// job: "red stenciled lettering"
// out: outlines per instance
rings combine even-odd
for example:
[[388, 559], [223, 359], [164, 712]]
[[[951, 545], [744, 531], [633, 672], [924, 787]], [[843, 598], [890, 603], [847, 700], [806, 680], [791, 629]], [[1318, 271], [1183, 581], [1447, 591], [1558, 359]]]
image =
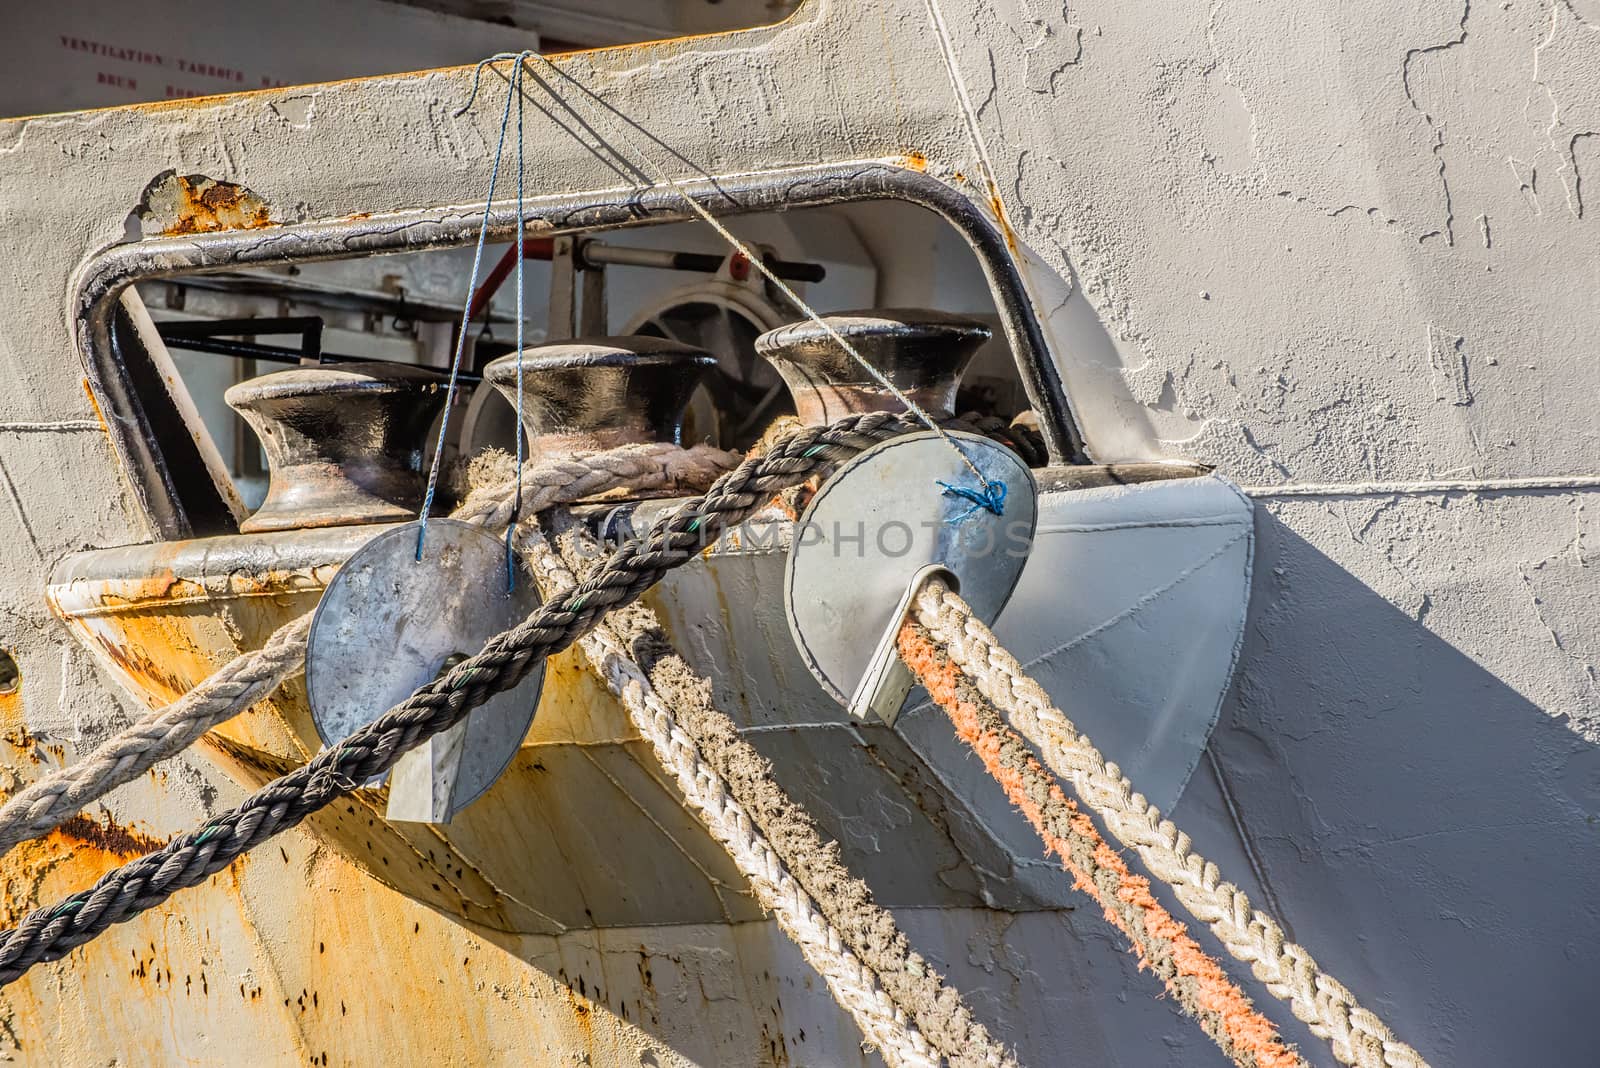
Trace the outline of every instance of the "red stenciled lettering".
[[101, 57], [135, 64], [159, 66], [167, 65], [166, 59], [161, 55], [134, 48], [119, 47], [61, 33], [58, 37], [62, 49], [84, 52]]

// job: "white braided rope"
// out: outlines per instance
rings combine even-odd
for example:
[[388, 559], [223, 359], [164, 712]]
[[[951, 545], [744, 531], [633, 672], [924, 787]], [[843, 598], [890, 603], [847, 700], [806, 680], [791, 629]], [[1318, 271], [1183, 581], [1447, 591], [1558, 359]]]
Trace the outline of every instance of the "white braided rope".
[[104, 742], [79, 763], [64, 767], [35, 782], [9, 799], [0, 812], [0, 855], [8, 851], [20, 841], [44, 835], [112, 789], [134, 779], [155, 764], [181, 752], [212, 727], [262, 699], [285, 680], [301, 670], [312, 616], [310, 612], [276, 630], [261, 649], [235, 658], [176, 701], [131, 724]]
[[[194, 743], [207, 731], [255, 704], [302, 669], [312, 615], [307, 614], [277, 629], [259, 650], [240, 655], [205, 679], [178, 700], [147, 715], [110, 737], [77, 763], [57, 770], [12, 796], [0, 810], [0, 856], [24, 840], [46, 834], [96, 800]], [[585, 455], [579, 459], [526, 465], [522, 475], [522, 511], [528, 514], [612, 490], [652, 491], [702, 486], [736, 464], [738, 456], [703, 445], [687, 449], [671, 444], [645, 444]], [[514, 481], [472, 493], [451, 518], [493, 529], [505, 527], [511, 517]]]
[[1399, 1041], [1381, 1019], [1359, 1005], [1350, 990], [1321, 970], [1305, 950], [1288, 939], [1273, 918], [1253, 908], [1245, 893], [1222, 879], [1217, 866], [1193, 851], [1190, 839], [1131, 786], [1115, 763], [1110, 763], [1058, 708], [960, 597], [936, 579], [925, 585], [912, 603], [915, 617], [986, 698], [1007, 714], [1014, 728], [1036, 747], [1050, 769], [1069, 782], [1121, 843], [1136, 850], [1151, 872], [1170, 886], [1189, 913], [1209, 926], [1234, 958], [1250, 965], [1254, 975], [1320, 1038], [1326, 1039], [1339, 1062], [1364, 1068], [1427, 1068], [1426, 1062], [1415, 1049]]
[[[750, 884], [760, 905], [776, 917], [780, 927], [795, 943], [808, 963], [824, 978], [837, 1003], [851, 1015], [869, 1043], [876, 1045], [890, 1066], [936, 1066], [941, 1062], [917, 1027], [893, 1001], [798, 882], [734, 796], [727, 782], [704, 760], [693, 740], [685, 733], [640, 666], [628, 656], [604, 624], [580, 639], [580, 646], [677, 785], [681, 794]], [[553, 550], [532, 536], [524, 546], [552, 590], [575, 585], [575, 577]]]
[[915, 1025], [891, 1002], [871, 971], [845, 946], [839, 932], [826, 921], [816, 903], [805, 893], [730, 793], [727, 784], [707, 767], [637, 665], [592, 635], [581, 640], [586, 653], [597, 662], [609, 687], [621, 700], [638, 730], [651, 744], [663, 766], [669, 770], [684, 797], [749, 882], [762, 906], [771, 912], [811, 965], [824, 978], [838, 1003], [852, 1016], [868, 1041], [877, 1046], [891, 1066], [935, 1065], [939, 1063]]

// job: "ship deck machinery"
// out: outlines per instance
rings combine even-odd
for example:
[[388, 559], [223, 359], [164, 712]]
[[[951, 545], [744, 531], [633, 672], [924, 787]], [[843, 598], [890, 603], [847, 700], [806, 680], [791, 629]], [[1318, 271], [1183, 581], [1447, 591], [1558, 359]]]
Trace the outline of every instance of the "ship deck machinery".
[[[1533, 233], [1567, 265], [1596, 258], [1546, 180], [1539, 219], [1518, 216], [1525, 192], [1493, 193], [1495, 240], [1404, 241], [1429, 213], [1422, 194], [1381, 226], [1186, 169], [1209, 158], [1260, 176], [1313, 166], [1288, 143], [1298, 109], [1273, 107], [1277, 67], [1226, 17], [1155, 46], [1128, 11], [1028, 11], [1008, 5], [814, 0], [775, 28], [558, 57], [575, 83], [671, 146], [685, 191], [722, 217], [894, 199], [937, 212], [977, 256], [1005, 351], [1043, 441], [1039, 541], [999, 632], [1111, 756], [1282, 921], [1438, 1064], [1513, 1064], [1534, 1039], [1549, 1062], [1583, 1060], [1588, 1043], [1574, 997], [1597, 921], [1579, 888], [1593, 881], [1589, 641], [1593, 570], [1584, 562], [1595, 459], [1582, 406], [1593, 376], [1563, 333], [1511, 381], [1491, 353], [1532, 321], [1592, 322], [1518, 238]], [[9, 614], [8, 768], [21, 783], [117, 726], [124, 691], [161, 704], [314, 602], [331, 574], [383, 521], [244, 530], [245, 508], [137, 293], [169, 279], [467, 245], [482, 209], [494, 120], [485, 110], [454, 116], [471, 70], [446, 71], [0, 124], [0, 190], [30, 274], [0, 293], [0, 351], [13, 380], [0, 430], [13, 554], [0, 573]], [[4, 991], [5, 1040], [56, 1061], [224, 1059], [248, 1048], [275, 1062], [374, 1063], [428, 1049], [465, 1062], [870, 1064], [855, 1033], [658, 776], [613, 703], [573, 654], [552, 661], [538, 716], [504, 777], [447, 825], [393, 823], [366, 792], [213, 880]], [[781, 551], [721, 544], [652, 595], [681, 649], [910, 934], [1027, 1063], [1206, 1064], [1218, 1055], [1158, 1000], [971, 762], [915, 707], [890, 728], [854, 724], [797, 663], [775, 594]], [[3, 862], [11, 912], [60, 896], [306, 757], [319, 742], [294, 684], [175, 762]], [[556, 241], [687, 218], [677, 193], [628, 181], [548, 110], [532, 122], [528, 224]], [[1257, 110], [1245, 150], [1190, 145], [1163, 125], [1216, 96], [1215, 69]], [[174, 161], [260, 206], [233, 219], [183, 203], [129, 226], [129, 212]], [[1377, 148], [1375, 188], [1403, 151], [1347, 101], [1318, 104]], [[1549, 40], [1581, 39], [1589, 25], [1558, 2]], [[1263, 995], [1256, 999], [1313, 1059], [1324, 1052]], [[503, 200], [488, 212], [497, 240], [514, 230]], [[1515, 293], [1538, 293], [1535, 313], [1510, 308]], [[1129, 114], [1129, 93], [1161, 114]]]

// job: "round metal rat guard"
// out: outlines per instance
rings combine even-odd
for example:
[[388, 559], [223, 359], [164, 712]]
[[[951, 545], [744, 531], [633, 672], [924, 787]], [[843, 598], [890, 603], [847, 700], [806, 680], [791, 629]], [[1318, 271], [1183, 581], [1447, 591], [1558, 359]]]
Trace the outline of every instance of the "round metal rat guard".
[[[799, 522], [785, 572], [785, 610], [792, 635], [806, 665], [828, 693], [857, 714], [869, 703], [891, 723], [910, 685], [908, 672], [872, 674], [893, 664], [875, 664], [886, 635], [893, 638], [912, 587], [932, 566], [944, 569], [980, 618], [991, 624], [1010, 597], [1029, 555], [1036, 522], [1037, 489], [1029, 470], [1015, 454], [989, 439], [961, 432], [948, 435], [991, 484], [1006, 485], [1001, 516], [947, 488], [978, 490], [978, 479], [945, 438], [929, 433], [899, 437], [875, 447], [845, 463], [818, 491]], [[863, 678], [876, 693], [862, 693]]]
[[[417, 522], [399, 526], [374, 537], [343, 564], [319, 601], [308, 641], [305, 674], [313, 721], [324, 745], [333, 746], [439, 675], [453, 657], [480, 648], [487, 639], [525, 618], [541, 603], [532, 582], [522, 575], [509, 584], [505, 543], [478, 527], [445, 518], [430, 519], [419, 562]], [[388, 818], [442, 823], [485, 792], [509, 765], [533, 721], [545, 674], [542, 662], [521, 684], [488, 700], [460, 724], [406, 754], [391, 773]]]

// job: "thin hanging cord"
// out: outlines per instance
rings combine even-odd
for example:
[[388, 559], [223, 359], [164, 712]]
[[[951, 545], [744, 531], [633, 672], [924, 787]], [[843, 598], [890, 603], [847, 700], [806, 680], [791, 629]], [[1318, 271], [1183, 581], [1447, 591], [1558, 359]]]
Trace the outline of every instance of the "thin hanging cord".
[[[446, 436], [458, 389], [458, 376], [464, 351], [472, 306], [472, 300], [477, 284], [488, 231], [492, 204], [509, 123], [513, 91], [508, 90], [503, 112], [490, 180], [475, 250], [470, 281], [466, 289], [461, 324], [451, 364], [446, 402], [420, 514], [416, 559], [422, 560], [428, 519], [435, 496]], [[477, 95], [478, 79], [483, 67], [501, 57], [494, 57], [479, 63], [474, 74], [472, 93], [466, 105], [456, 111], [455, 116], [463, 115]]]
[[512, 516], [505, 535], [505, 552], [508, 592], [515, 588], [516, 554], [513, 544], [513, 534], [520, 519], [523, 462], [524, 458], [523, 402], [525, 319], [524, 176], [524, 94], [522, 84], [525, 64], [520, 60], [529, 53], [520, 53], [510, 90], [517, 100], [517, 214], [515, 239], [516, 317], [515, 365], [516, 373], [515, 467], [516, 489], [513, 501]]
[[[703, 220], [708, 224], [789, 300], [823, 330], [841, 349], [953, 450], [977, 479], [982, 489], [980, 506], [997, 515], [1003, 514], [1005, 492], [993, 485], [950, 434], [938, 425], [930, 414], [861, 356], [857, 350], [813, 309], [757, 255], [706, 209], [695, 200], [624, 126], [619, 128], [622, 138], [659, 181], [667, 185]], [[537, 60], [557, 75], [584, 88], [574, 77], [537, 52], [526, 52], [521, 54], [502, 53], [484, 62], [515, 58], [520, 68], [527, 57]], [[548, 82], [539, 81], [553, 100], [577, 116], [577, 110], [570, 101], [563, 99]], [[475, 71], [473, 97], [476, 95], [477, 75]]]

